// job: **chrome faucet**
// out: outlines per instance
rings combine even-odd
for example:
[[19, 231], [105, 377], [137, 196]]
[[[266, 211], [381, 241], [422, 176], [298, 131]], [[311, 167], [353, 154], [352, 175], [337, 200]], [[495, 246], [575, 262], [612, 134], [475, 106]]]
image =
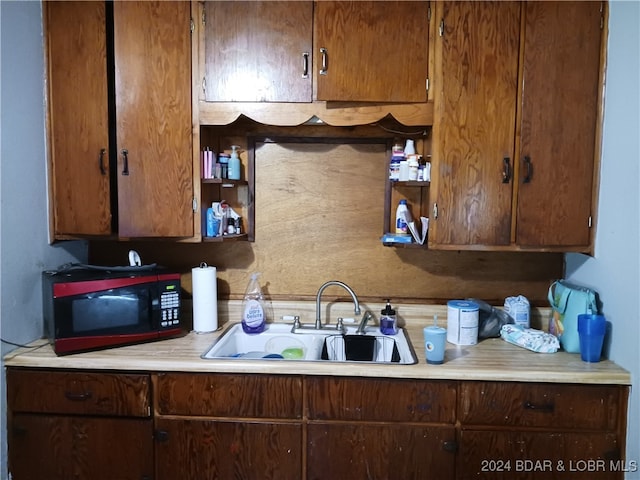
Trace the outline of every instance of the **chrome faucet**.
[[373, 319], [374, 318], [372, 313], [368, 310], [366, 310], [359, 325], [356, 330], [355, 334], [365, 334], [368, 321]]
[[352, 289], [346, 284], [340, 281], [331, 280], [325, 283], [319, 288], [316, 299], [316, 314], [315, 327], [318, 331], [322, 329], [321, 312], [321, 297], [323, 292], [327, 287], [332, 285], [339, 286], [343, 287], [351, 296], [353, 300], [354, 306], [354, 311], [355, 315], [360, 315], [360, 309], [359, 302], [356, 295]]

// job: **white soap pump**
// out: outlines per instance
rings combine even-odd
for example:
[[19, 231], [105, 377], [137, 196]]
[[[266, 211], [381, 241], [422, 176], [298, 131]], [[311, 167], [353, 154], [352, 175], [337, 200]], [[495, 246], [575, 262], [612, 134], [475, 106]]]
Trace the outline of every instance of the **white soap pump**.
[[238, 150], [240, 147], [236, 145], [231, 145], [232, 150], [228, 164], [228, 179], [236, 180], [240, 180], [241, 176], [240, 169], [241, 165], [240, 160], [238, 154]]

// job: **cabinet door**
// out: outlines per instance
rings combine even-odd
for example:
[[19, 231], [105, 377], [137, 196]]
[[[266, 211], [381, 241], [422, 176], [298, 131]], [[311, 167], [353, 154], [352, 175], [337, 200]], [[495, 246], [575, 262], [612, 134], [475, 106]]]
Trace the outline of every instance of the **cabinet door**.
[[518, 244], [528, 246], [590, 246], [590, 226], [599, 99], [599, 82], [601, 43], [601, 2], [526, 2], [524, 48], [522, 112], [522, 137], [519, 158], [521, 172], [519, 176], [516, 240]]
[[63, 480], [75, 478], [98, 480], [136, 480], [153, 478], [153, 456], [152, 419], [100, 418], [73, 416], [51, 416], [28, 414], [17, 414], [10, 418], [10, 424], [8, 432], [9, 446], [9, 470], [14, 479], [36, 479]]
[[168, 419], [158, 418], [156, 426], [156, 480], [194, 479], [223, 480], [235, 478], [246, 480], [281, 479], [291, 479], [302, 478], [302, 462], [301, 447], [303, 439], [301, 423], [269, 423]]
[[45, 2], [48, 60], [50, 167], [54, 235], [107, 235], [112, 231], [111, 221], [107, 90], [107, 65], [105, 7], [104, 2], [82, 2]]
[[443, 7], [442, 34], [436, 49], [441, 56], [440, 69], [434, 101], [433, 162], [431, 190], [438, 211], [430, 223], [429, 245], [509, 245], [511, 228], [512, 182], [504, 177], [506, 160], [513, 168], [514, 132], [516, 117], [516, 103], [520, 22], [520, 4], [516, 2], [446, 2]]
[[114, 36], [116, 117], [118, 205], [118, 232], [121, 237], [188, 237], [193, 235], [194, 229], [193, 201], [194, 197], [192, 151], [190, 6], [189, 2], [142, 1], [138, 2], [114, 2]]
[[513, 431], [481, 431], [461, 430], [456, 479], [460, 480], [473, 479], [501, 479], [510, 480], [516, 478], [520, 480], [569, 479], [581, 480], [616, 479], [621, 480], [623, 476], [624, 462], [620, 461], [623, 444], [616, 434], [594, 433], [561, 433]]
[[322, 101], [427, 102], [429, 1], [316, 1], [314, 9], [314, 78], [316, 82], [316, 99]]
[[204, 88], [206, 101], [287, 102], [310, 102], [312, 93], [311, 78], [311, 64], [313, 1], [206, 1], [205, 6], [205, 38], [204, 43], [205, 57]]
[[436, 478], [441, 479], [454, 479], [455, 463], [455, 427], [441, 427], [392, 424], [382, 425], [333, 424], [315, 423], [308, 425], [307, 480], [356, 478], [395, 479], [403, 480]]

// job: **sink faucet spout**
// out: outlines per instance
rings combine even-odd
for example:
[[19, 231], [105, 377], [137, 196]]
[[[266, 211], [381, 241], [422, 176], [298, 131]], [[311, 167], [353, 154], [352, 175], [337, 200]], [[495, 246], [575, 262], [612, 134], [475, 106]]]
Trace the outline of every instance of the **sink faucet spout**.
[[349, 293], [352, 298], [354, 305], [354, 311], [355, 315], [360, 315], [360, 309], [359, 302], [355, 293], [348, 285], [340, 281], [332, 280], [325, 283], [319, 288], [316, 299], [316, 314], [315, 329], [322, 329], [321, 312], [321, 299], [323, 291], [329, 286], [333, 285], [342, 287]]

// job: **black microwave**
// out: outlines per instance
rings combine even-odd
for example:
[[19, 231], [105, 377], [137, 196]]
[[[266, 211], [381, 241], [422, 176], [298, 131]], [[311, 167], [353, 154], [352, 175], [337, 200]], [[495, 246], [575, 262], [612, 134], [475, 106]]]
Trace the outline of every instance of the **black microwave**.
[[180, 311], [180, 274], [157, 269], [132, 269], [108, 270], [83, 269], [63, 271], [46, 271], [42, 273], [43, 295], [43, 312], [45, 329], [55, 352], [59, 355], [156, 340], [181, 334]]

